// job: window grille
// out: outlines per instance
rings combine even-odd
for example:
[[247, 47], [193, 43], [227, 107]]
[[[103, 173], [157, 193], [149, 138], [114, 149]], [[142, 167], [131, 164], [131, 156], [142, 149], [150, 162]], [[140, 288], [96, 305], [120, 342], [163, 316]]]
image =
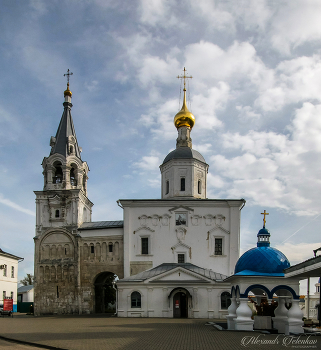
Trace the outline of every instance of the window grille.
[[228, 309], [228, 308], [231, 304], [231, 296], [229, 292], [223, 292], [221, 295], [221, 309]]
[[131, 307], [134, 308], [140, 308], [141, 306], [141, 294], [138, 292], [133, 292], [131, 295]]
[[215, 255], [222, 255], [222, 238], [215, 238]]
[[148, 238], [141, 238], [141, 248], [142, 246], [141, 254], [149, 254], [148, 247]]

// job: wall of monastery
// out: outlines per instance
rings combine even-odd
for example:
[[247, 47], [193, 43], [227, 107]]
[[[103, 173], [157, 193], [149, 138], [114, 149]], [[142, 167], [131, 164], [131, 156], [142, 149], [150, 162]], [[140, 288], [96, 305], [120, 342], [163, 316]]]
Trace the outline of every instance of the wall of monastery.
[[93, 313], [95, 310], [95, 281], [98, 275], [105, 272], [110, 272], [116, 274], [119, 278], [123, 278], [123, 240], [122, 235], [107, 237], [109, 236], [95, 237], [81, 237], [79, 233], [72, 233], [68, 230], [64, 229], [50, 229], [35, 238], [35, 299], [34, 306], [36, 315], [47, 314], [56, 314]]

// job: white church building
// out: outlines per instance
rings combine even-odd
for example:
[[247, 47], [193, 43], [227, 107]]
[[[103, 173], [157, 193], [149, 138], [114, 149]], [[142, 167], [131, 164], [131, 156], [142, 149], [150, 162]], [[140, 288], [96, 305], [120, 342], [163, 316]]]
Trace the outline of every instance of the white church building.
[[[35, 314], [84, 313], [106, 312], [107, 304], [106, 287], [111, 285], [110, 276], [116, 274], [119, 278], [113, 286], [117, 291], [117, 316], [122, 317], [154, 317], [225, 318], [229, 315], [232, 326], [238, 329], [253, 329], [252, 314], [243, 306], [252, 285], [243, 281], [258, 280], [252, 270], [250, 278], [242, 269], [237, 274], [235, 270], [240, 254], [240, 229], [241, 211], [245, 204], [245, 199], [207, 199], [207, 175], [209, 166], [202, 155], [192, 148], [191, 132], [195, 122], [195, 117], [186, 106], [185, 72], [184, 68], [184, 94], [182, 107], [173, 120], [178, 132], [175, 149], [167, 155], [160, 166], [161, 176], [161, 199], [121, 199], [116, 203], [123, 208], [123, 221], [91, 222], [93, 204], [87, 197], [88, 164], [82, 161], [71, 113], [71, 92], [68, 84], [65, 93], [64, 111], [55, 137], [50, 139], [51, 153], [43, 159], [44, 190], [35, 192], [37, 205], [35, 247]], [[254, 292], [260, 290], [258, 300], [271, 297], [271, 290], [285, 290], [276, 286], [285, 284], [283, 274], [275, 274], [269, 275], [269, 289], [253, 288]], [[299, 291], [299, 279], [292, 278], [286, 297], [296, 299]], [[267, 240], [265, 236], [258, 236], [260, 240]], [[269, 266], [267, 260], [260, 265]], [[283, 259], [282, 254], [275, 254]]]
[[239, 255], [240, 241], [240, 213], [245, 204], [245, 199], [208, 199], [206, 195], [208, 165], [202, 155], [192, 148], [192, 140], [190, 135], [195, 119], [186, 106], [186, 89], [184, 88], [183, 106], [173, 119], [178, 132], [175, 150], [169, 153], [160, 166], [161, 176], [161, 200], [118, 200], [124, 211], [124, 252], [124, 278], [117, 282], [118, 294], [118, 317], [165, 317], [222, 318], [227, 315], [231, 285], [222, 281], [233, 273]]

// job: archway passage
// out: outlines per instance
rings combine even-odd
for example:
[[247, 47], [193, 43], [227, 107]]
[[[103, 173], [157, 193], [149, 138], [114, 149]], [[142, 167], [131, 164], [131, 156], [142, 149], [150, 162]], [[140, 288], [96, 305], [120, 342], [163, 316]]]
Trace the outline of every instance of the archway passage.
[[103, 272], [96, 277], [94, 285], [95, 289], [95, 313], [111, 313], [115, 312], [116, 308], [116, 292], [113, 287], [112, 283], [118, 276], [111, 272]]
[[176, 318], [188, 318], [188, 297], [186, 293], [182, 292], [177, 292], [173, 297], [173, 317]]

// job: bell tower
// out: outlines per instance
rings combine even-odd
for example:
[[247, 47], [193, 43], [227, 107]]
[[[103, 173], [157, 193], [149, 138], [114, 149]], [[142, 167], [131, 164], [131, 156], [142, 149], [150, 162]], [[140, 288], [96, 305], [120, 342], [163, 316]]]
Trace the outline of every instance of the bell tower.
[[40, 235], [43, 230], [54, 227], [65, 227], [72, 230], [77, 228], [84, 222], [91, 221], [91, 216], [93, 203], [87, 197], [87, 184], [89, 168], [86, 162], [81, 159], [81, 147], [79, 147], [71, 114], [72, 102], [71, 104], [72, 93], [69, 88], [69, 78], [72, 73], [68, 71], [67, 76], [68, 80], [67, 84], [67, 88], [64, 92], [64, 108], [57, 132], [55, 137], [50, 138], [51, 151], [48, 157], [44, 157], [42, 164], [43, 169], [44, 183], [43, 191], [35, 191], [37, 208], [36, 225], [36, 235]]
[[72, 102], [71, 104], [72, 93], [69, 88], [69, 78], [72, 73], [68, 69], [67, 76], [67, 88], [64, 92], [63, 112], [56, 135], [50, 139], [51, 150], [49, 156], [44, 158], [42, 163], [44, 180], [43, 191], [35, 191], [36, 197], [36, 222], [34, 274], [35, 278], [34, 285], [34, 311], [36, 316], [42, 313], [78, 313], [81, 308], [81, 299], [78, 286], [79, 256], [79, 239], [78, 228], [84, 222], [91, 221], [92, 208], [93, 204], [87, 197], [88, 164], [81, 159], [81, 148], [79, 147], [71, 114]]

